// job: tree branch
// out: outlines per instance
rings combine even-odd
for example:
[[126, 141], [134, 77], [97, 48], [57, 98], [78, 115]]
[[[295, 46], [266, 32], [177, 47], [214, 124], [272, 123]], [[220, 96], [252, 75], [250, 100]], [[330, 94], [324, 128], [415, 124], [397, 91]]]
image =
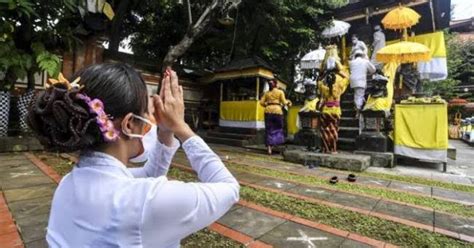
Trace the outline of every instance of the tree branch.
[[168, 66], [172, 65], [176, 60], [184, 54], [198, 36], [201, 35], [210, 22], [214, 14], [222, 2], [222, 0], [214, 0], [204, 11], [195, 23], [192, 25], [190, 27], [183, 38], [179, 43], [172, 47], [170, 49], [164, 58], [162, 65], [163, 70]]

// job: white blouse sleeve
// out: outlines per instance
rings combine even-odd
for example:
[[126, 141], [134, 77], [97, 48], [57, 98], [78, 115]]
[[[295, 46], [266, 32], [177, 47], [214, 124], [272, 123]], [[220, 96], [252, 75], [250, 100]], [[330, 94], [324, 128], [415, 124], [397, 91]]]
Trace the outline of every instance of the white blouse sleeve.
[[227, 212], [231, 207], [235, 203], [239, 200], [239, 185], [237, 181], [227, 169], [219, 158], [200, 137], [194, 136], [183, 143], [183, 147], [187, 155], [192, 167], [196, 172], [201, 183], [185, 183], [177, 181], [163, 181], [148, 191], [145, 202], [142, 219], [143, 221], [142, 232], [144, 239], [144, 246], [148, 242], [157, 242], [161, 244], [170, 244], [185, 237], [190, 234], [203, 228], [211, 224]]
[[152, 177], [157, 177], [168, 174], [169, 167], [174, 156], [176, 152], [180, 145], [178, 140], [175, 137], [173, 143], [170, 148], [156, 139], [154, 145], [151, 145], [150, 153], [148, 158], [146, 162], [143, 167], [135, 168], [129, 168], [129, 170], [135, 178]]

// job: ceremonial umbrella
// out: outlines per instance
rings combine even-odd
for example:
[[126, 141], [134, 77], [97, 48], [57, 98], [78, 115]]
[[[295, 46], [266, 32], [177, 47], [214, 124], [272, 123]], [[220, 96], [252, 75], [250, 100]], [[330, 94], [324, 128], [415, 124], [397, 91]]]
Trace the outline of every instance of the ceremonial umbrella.
[[423, 61], [429, 61], [431, 58], [431, 53], [430, 49], [426, 46], [422, 44], [414, 42], [403, 41], [386, 46], [379, 50], [376, 55], [376, 59], [381, 62], [386, 63], [392, 62], [405, 63], [411, 63]]
[[346, 56], [345, 52], [346, 46], [345, 34], [346, 34], [351, 26], [349, 23], [342, 21], [332, 19], [330, 25], [323, 30], [322, 35], [323, 37], [328, 38], [341, 37], [342, 35], [342, 57], [345, 61]]
[[418, 23], [421, 16], [415, 11], [413, 9], [406, 7], [400, 6], [388, 12], [385, 16], [381, 21], [385, 29], [401, 30], [407, 28], [408, 28]]
[[312, 69], [319, 68], [321, 63], [324, 59], [324, 58], [326, 51], [320, 46], [319, 45], [318, 49], [312, 51], [303, 56], [301, 60], [301, 69]]
[[335, 20], [333, 19], [328, 27], [323, 30], [322, 35], [323, 37], [327, 38], [331, 38], [345, 35], [348, 31], [351, 25], [348, 23], [343, 21]]

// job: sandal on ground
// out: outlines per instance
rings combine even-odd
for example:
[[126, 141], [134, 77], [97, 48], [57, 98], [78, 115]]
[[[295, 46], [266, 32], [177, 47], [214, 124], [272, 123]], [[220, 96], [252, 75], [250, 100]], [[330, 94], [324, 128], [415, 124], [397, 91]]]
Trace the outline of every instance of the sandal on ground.
[[333, 176], [330, 180], [329, 182], [332, 184], [336, 184], [338, 181], [338, 177], [337, 176]]
[[350, 182], [355, 182], [357, 179], [356, 175], [354, 174], [349, 174], [347, 180]]

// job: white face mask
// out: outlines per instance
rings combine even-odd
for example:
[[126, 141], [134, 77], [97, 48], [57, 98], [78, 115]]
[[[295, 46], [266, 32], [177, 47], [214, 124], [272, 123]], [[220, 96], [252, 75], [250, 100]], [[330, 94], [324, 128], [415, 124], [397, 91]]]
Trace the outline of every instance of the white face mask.
[[136, 138], [140, 139], [142, 147], [141, 151], [143, 151], [141, 153], [129, 159], [130, 162], [135, 163], [141, 163], [146, 161], [151, 150], [155, 147], [156, 141], [158, 139], [157, 134], [157, 126], [149, 120], [140, 116], [137, 115], [133, 115], [133, 117], [138, 119], [150, 125], [151, 125], [151, 127], [149, 131], [142, 135], [140, 134], [130, 134], [126, 133], [122, 128], [122, 132], [126, 135], [131, 138]]

